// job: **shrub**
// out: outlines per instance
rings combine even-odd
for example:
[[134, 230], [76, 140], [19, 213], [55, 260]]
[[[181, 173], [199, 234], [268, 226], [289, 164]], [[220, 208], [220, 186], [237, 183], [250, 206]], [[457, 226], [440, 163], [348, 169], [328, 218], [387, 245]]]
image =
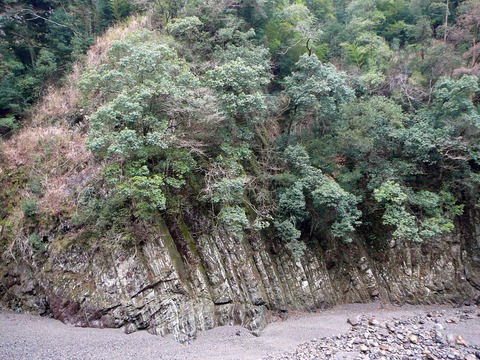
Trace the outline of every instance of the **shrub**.
[[38, 207], [37, 199], [35, 198], [30, 198], [21, 202], [21, 206], [24, 216], [28, 218], [32, 218], [36, 216], [37, 215], [39, 210]]
[[10, 115], [3, 118], [0, 118], [0, 137], [5, 136], [7, 136], [15, 130], [18, 129], [19, 125], [13, 115]]
[[[352, 241], [351, 237], [356, 225], [361, 224], [359, 220], [361, 213], [357, 208], [358, 200], [354, 195], [345, 190], [333, 179], [325, 175], [318, 169], [311, 165], [310, 157], [302, 146], [289, 146], [284, 152], [287, 168], [290, 172], [284, 172], [276, 177], [277, 183], [284, 185], [277, 190], [277, 212], [275, 216], [274, 226], [280, 238], [285, 241], [294, 256], [299, 257], [303, 252], [306, 246], [297, 241], [301, 236], [300, 227], [305, 220], [309, 219], [319, 228], [325, 229], [327, 233], [347, 243]], [[315, 214], [322, 214], [321, 218]]]
[[218, 216], [220, 223], [224, 225], [229, 234], [234, 236], [241, 240], [243, 237], [243, 230], [249, 227], [249, 222], [247, 218], [244, 210], [238, 206], [223, 206]]
[[411, 189], [403, 187], [399, 184], [393, 181], [386, 181], [379, 188], [374, 190], [374, 196], [375, 200], [384, 206], [383, 224], [395, 227], [392, 236], [394, 239], [420, 242], [451, 231], [454, 227], [453, 218], [463, 212], [463, 206], [456, 204], [454, 196], [448, 192], [442, 191], [437, 194], [427, 191], [423, 191], [413, 192]]
[[36, 234], [31, 234], [27, 239], [28, 244], [31, 246], [34, 253], [41, 253], [46, 251], [48, 247], [48, 242], [43, 242], [41, 238]]

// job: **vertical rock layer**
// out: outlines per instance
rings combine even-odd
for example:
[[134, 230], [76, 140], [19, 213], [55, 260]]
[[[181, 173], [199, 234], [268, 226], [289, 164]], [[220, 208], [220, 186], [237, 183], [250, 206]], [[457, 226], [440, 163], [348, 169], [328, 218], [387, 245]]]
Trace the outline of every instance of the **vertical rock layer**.
[[473, 226], [468, 233], [459, 233], [421, 245], [407, 244], [392, 244], [381, 251], [373, 250], [360, 241], [347, 245], [327, 240], [321, 247], [310, 247], [303, 258], [296, 260], [270, 240], [265, 240], [257, 233], [250, 233], [241, 241], [230, 236], [204, 219], [189, 227], [180, 219], [171, 219], [153, 228], [144, 229], [135, 246], [94, 247], [77, 244], [69, 246], [53, 246], [42, 261], [29, 262], [18, 259], [4, 265], [1, 283], [2, 302], [11, 308], [44, 314], [51, 313], [55, 318], [81, 326], [102, 327], [123, 327], [127, 333], [142, 329], [158, 335], [172, 334], [180, 341], [189, 341], [200, 331], [227, 324], [243, 325], [257, 335], [274, 317], [283, 317], [291, 310], [312, 310], [349, 302], [366, 302], [375, 299], [396, 303], [432, 303], [478, 301], [480, 295], [479, 228]]

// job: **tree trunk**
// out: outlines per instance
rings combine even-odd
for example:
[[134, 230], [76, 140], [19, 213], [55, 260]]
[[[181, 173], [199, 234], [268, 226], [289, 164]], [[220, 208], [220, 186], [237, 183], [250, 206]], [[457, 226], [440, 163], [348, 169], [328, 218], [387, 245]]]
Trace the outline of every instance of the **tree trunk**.
[[91, 25], [92, 35], [96, 33], [97, 31], [97, 13], [96, 9], [95, 2], [94, 0], [90, 0], [89, 2], [90, 6], [91, 16]]
[[446, 11], [445, 15], [444, 30], [444, 41], [446, 44], [447, 38], [447, 29], [448, 25], [449, 7], [449, 0], [446, 0]]

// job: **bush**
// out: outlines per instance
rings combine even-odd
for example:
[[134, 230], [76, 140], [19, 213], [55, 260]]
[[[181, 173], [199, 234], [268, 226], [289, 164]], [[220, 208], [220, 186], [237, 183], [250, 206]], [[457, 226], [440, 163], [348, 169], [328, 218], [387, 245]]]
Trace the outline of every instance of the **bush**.
[[394, 239], [420, 242], [449, 232], [454, 229], [453, 218], [463, 213], [463, 205], [457, 205], [454, 196], [448, 192], [442, 191], [438, 194], [427, 191], [422, 191], [414, 192], [409, 188], [404, 187], [393, 181], [386, 181], [379, 188], [374, 190], [374, 198], [384, 206], [383, 224], [394, 227], [392, 235]]
[[243, 230], [249, 227], [249, 223], [244, 210], [238, 206], [224, 206], [219, 214], [219, 220], [224, 226], [228, 233], [236, 237], [241, 240], [243, 237]]
[[29, 245], [31, 246], [34, 253], [41, 253], [46, 251], [48, 246], [48, 243], [42, 241], [42, 239], [36, 234], [31, 234], [28, 238], [27, 240]]
[[24, 216], [28, 218], [32, 218], [36, 216], [37, 215], [39, 210], [38, 208], [37, 199], [35, 198], [32, 198], [22, 201], [21, 205]]
[[[315, 227], [323, 229], [332, 236], [341, 240], [346, 243], [350, 243], [356, 225], [360, 225], [361, 212], [357, 209], [358, 199], [352, 194], [345, 190], [332, 178], [323, 174], [321, 170], [314, 167], [306, 150], [301, 146], [289, 146], [284, 153], [287, 169], [291, 171], [277, 175], [276, 180], [282, 186], [277, 191], [277, 212], [275, 218], [274, 225], [278, 235], [285, 243], [295, 257], [301, 256], [306, 247], [298, 241], [301, 236], [300, 228], [307, 219], [311, 220]], [[316, 214], [322, 214], [321, 218]]]
[[10, 115], [3, 118], [0, 118], [0, 137], [4, 136], [8, 136], [10, 134], [19, 127], [19, 125], [13, 115]]

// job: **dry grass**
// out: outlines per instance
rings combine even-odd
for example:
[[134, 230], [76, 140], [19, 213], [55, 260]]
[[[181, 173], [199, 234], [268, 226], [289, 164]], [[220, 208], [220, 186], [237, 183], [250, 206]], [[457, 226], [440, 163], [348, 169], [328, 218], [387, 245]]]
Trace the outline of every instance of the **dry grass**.
[[71, 115], [76, 111], [80, 98], [80, 94], [78, 84], [83, 67], [79, 63], [75, 63], [71, 74], [67, 77], [67, 81], [63, 87], [53, 86], [49, 86], [46, 90], [45, 95], [39, 103], [32, 108], [32, 126], [38, 126], [55, 123], [64, 123], [66, 118]]
[[84, 69], [88, 67], [96, 67], [107, 61], [107, 52], [113, 42], [124, 38], [133, 31], [146, 28], [150, 29], [149, 20], [145, 17], [138, 17], [125, 24], [120, 24], [110, 29], [102, 36], [98, 38], [81, 61], [74, 63], [72, 71], [67, 77], [63, 86], [50, 86], [46, 89], [45, 94], [39, 103], [32, 108], [31, 115], [31, 124], [34, 126], [40, 126], [48, 124], [66, 124], [65, 120], [70, 116], [83, 113], [83, 109], [78, 108], [81, 96], [78, 84]]
[[[63, 211], [68, 211], [74, 204], [75, 200], [72, 196], [75, 189], [96, 176], [102, 165], [94, 162], [90, 153], [85, 147], [85, 135], [79, 131], [75, 131], [68, 128], [68, 120], [70, 116], [86, 115], [94, 109], [80, 109], [81, 94], [78, 83], [85, 68], [98, 66], [107, 60], [107, 52], [113, 42], [124, 38], [133, 31], [139, 29], [150, 28], [147, 17], [138, 17], [125, 24], [120, 24], [107, 31], [103, 36], [99, 37], [83, 59], [74, 64], [72, 70], [65, 80], [63, 86], [50, 86], [41, 100], [32, 108], [30, 121], [25, 121], [28, 125], [8, 140], [0, 144], [0, 156], [3, 167], [11, 169], [22, 166], [29, 170], [30, 179], [40, 180], [42, 187], [42, 195], [38, 201], [39, 210], [54, 214], [58, 214]], [[33, 195], [26, 188], [20, 196], [25, 199]]]
[[[23, 166], [30, 169], [30, 178], [41, 180], [43, 194], [38, 203], [40, 210], [47, 211], [53, 214], [57, 214], [73, 205], [72, 200], [69, 196], [79, 179], [83, 178], [82, 173], [96, 167], [93, 163], [90, 152], [85, 148], [84, 137], [80, 133], [69, 130], [63, 127], [45, 126], [25, 128], [1, 147], [2, 157], [6, 166], [12, 168]], [[31, 195], [26, 189], [22, 198], [27, 198]]]
[[79, 172], [71, 171], [67, 171], [64, 175], [45, 176], [43, 181], [44, 193], [43, 197], [39, 200], [38, 205], [40, 210], [55, 215], [66, 211], [66, 212], [70, 213], [76, 209], [76, 199], [74, 195], [78, 192], [78, 188], [82, 188], [89, 180], [96, 177], [101, 169], [101, 166], [92, 166], [85, 168]]
[[72, 131], [60, 126], [42, 126], [25, 128], [10, 140], [3, 143], [2, 148], [3, 157], [8, 166], [12, 167], [22, 165], [35, 165], [39, 160], [55, 167], [59, 166], [64, 162], [70, 161], [76, 163], [86, 161], [90, 156], [84, 145], [84, 137], [80, 133]]
[[[31, 259], [33, 253], [31, 246], [29, 246], [27, 238], [23, 232], [20, 231], [15, 233], [15, 234], [9, 243], [6, 247], [2, 255], [2, 259], [6, 260], [11, 259], [16, 260], [15, 254], [19, 254], [23, 259]], [[18, 207], [14, 212], [9, 218], [11, 226], [15, 229], [22, 229], [23, 216], [22, 212]]]

